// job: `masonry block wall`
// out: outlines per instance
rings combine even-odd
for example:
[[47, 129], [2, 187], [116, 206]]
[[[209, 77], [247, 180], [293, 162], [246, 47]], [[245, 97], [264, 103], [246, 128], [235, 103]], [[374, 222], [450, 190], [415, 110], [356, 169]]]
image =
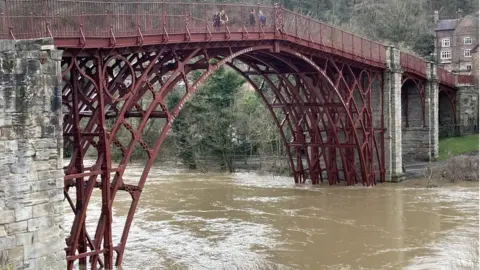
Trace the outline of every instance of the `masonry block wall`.
[[406, 163], [412, 163], [420, 161], [427, 161], [429, 156], [429, 128], [427, 127], [409, 127], [407, 128], [402, 129], [403, 142], [402, 140], [403, 162]]
[[479, 111], [479, 93], [478, 86], [457, 86], [457, 93], [456, 97], [457, 109], [457, 122], [459, 125], [459, 135], [466, 135], [471, 134], [478, 133]]
[[61, 96], [61, 51], [54, 50], [53, 40], [49, 39], [16, 41], [6, 40], [0, 41], [0, 210], [0, 265], [8, 265], [16, 269], [54, 270], [66, 268], [64, 246], [65, 242], [63, 229], [64, 223], [62, 155], [63, 151], [62, 134]]

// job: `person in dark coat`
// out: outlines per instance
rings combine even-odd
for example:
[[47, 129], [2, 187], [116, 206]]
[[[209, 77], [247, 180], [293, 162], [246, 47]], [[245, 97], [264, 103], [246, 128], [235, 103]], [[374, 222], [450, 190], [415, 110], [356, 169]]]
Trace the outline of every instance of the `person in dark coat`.
[[252, 9], [250, 14], [249, 15], [249, 23], [251, 27], [254, 27], [256, 23], [255, 13], [254, 9]]
[[215, 30], [215, 31], [219, 31], [220, 25], [220, 14], [217, 10], [217, 13], [216, 11], [213, 17], [213, 26]]

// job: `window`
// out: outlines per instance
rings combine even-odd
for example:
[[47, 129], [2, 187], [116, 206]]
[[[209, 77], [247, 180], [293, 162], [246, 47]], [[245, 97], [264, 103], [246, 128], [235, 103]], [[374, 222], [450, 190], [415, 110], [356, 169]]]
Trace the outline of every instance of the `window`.
[[471, 49], [465, 49], [464, 52], [464, 57], [471, 57]]
[[441, 51], [441, 58], [442, 60], [451, 59], [451, 51], [447, 50], [449, 51]]
[[464, 44], [467, 45], [471, 45], [472, 43], [472, 38], [470, 37], [464, 37]]
[[471, 71], [472, 69], [472, 65], [468, 64], [466, 65], [467, 71]]
[[441, 40], [442, 46], [443, 47], [450, 47], [450, 40], [449, 38], [445, 38]]

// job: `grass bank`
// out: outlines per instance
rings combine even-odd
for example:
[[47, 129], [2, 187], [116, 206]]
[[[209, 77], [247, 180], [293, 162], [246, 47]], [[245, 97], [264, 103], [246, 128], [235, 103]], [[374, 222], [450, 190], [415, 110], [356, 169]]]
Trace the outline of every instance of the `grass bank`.
[[445, 160], [449, 158], [447, 157], [474, 152], [479, 150], [479, 134], [473, 135], [458, 137], [447, 138], [439, 140], [439, 155], [438, 160]]

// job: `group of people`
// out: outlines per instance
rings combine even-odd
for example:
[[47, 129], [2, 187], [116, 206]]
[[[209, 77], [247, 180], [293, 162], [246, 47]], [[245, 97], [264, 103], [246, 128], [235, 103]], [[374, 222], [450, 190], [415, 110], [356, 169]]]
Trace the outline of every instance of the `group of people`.
[[[252, 9], [249, 15], [249, 20], [250, 26], [254, 27], [256, 24], [255, 10], [253, 9]], [[266, 26], [266, 17], [261, 10], [260, 12], [259, 10], [258, 19], [259, 17], [260, 26]]]
[[[223, 11], [223, 8], [220, 12], [216, 11], [213, 17], [213, 26], [216, 31], [217, 31], [223, 26], [227, 25], [228, 21], [228, 17], [224, 9]], [[252, 9], [249, 15], [249, 17], [248, 21], [250, 26], [252, 27], [256, 26], [256, 20], [255, 11], [256, 10]], [[262, 26], [266, 26], [266, 17], [261, 10], [258, 14], [259, 21], [259, 25]]]
[[213, 26], [217, 32], [221, 26], [225, 26], [226, 25], [228, 21], [228, 17], [224, 10], [223, 10], [220, 12], [216, 11], [213, 17]]

